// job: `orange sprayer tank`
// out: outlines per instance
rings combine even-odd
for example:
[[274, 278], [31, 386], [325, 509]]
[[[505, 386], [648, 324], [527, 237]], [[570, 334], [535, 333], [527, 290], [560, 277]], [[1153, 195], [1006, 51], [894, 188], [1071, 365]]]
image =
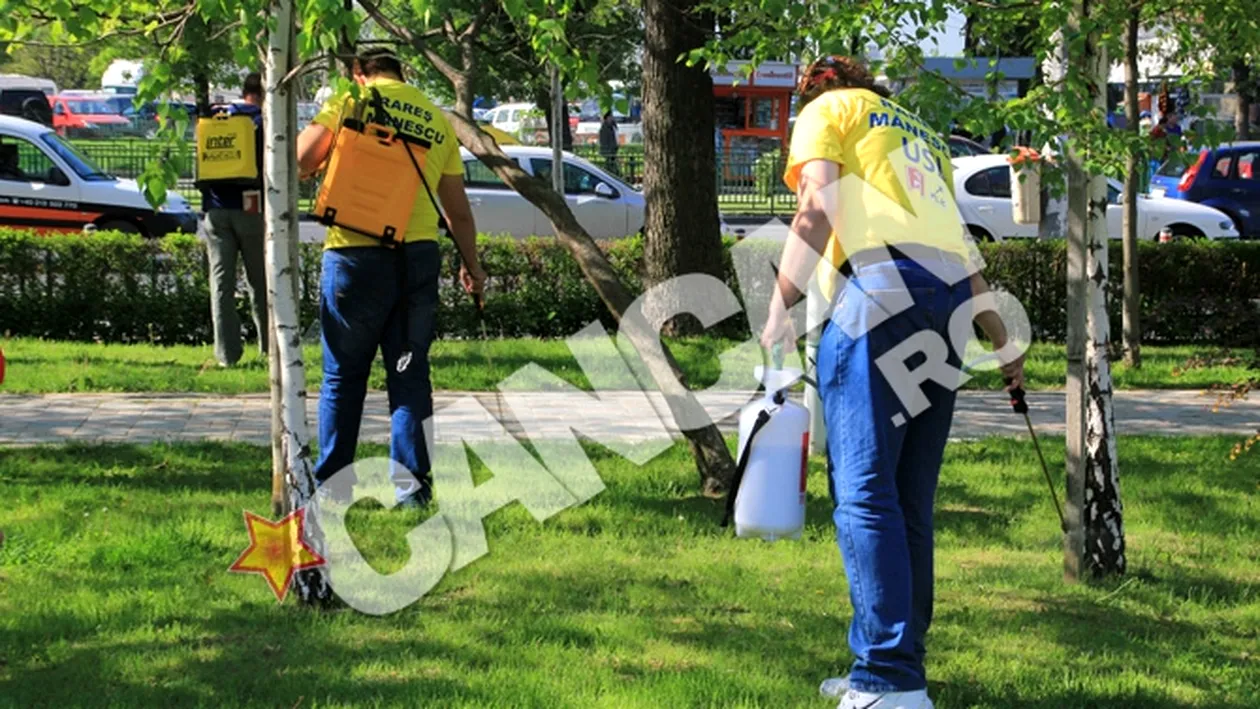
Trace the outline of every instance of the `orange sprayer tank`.
[[374, 123], [362, 123], [350, 118], [339, 131], [329, 163], [316, 200], [314, 216], [326, 226], [336, 225], [391, 242], [403, 240], [421, 185], [419, 169], [423, 169], [429, 144], [399, 136], [393, 128]]

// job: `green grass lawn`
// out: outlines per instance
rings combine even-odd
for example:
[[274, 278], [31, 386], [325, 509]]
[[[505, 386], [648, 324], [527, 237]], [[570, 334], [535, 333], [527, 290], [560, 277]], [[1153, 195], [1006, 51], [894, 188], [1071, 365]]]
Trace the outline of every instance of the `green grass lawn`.
[[[692, 464], [681, 445], [643, 467], [591, 448], [607, 489], [590, 501], [538, 523], [517, 503], [488, 517], [489, 555], [450, 575], [418, 603], [390, 616], [374, 617], [347, 611], [315, 614], [289, 600], [279, 606], [261, 578], [225, 571], [247, 544], [242, 509], [268, 514], [268, 451], [240, 444], [0, 449], [0, 527], [8, 537], [0, 551], [0, 706], [151, 707], [644, 707], [827, 707], [815, 687], [850, 662], [845, 637], [850, 610], [819, 459], [812, 460], [807, 528], [802, 541], [770, 544], [737, 539], [717, 528], [721, 503], [699, 497]], [[1260, 455], [1226, 462], [1232, 438], [1122, 438], [1119, 444], [1130, 572], [1124, 580], [1095, 586], [1064, 583], [1059, 528], [1028, 441], [997, 439], [950, 445], [938, 495], [937, 609], [927, 657], [930, 689], [939, 708], [1072, 709], [1254, 708], [1260, 704]], [[400, 568], [407, 555], [404, 537], [423, 513], [355, 508], [350, 525], [369, 561], [384, 573]], [[1046, 441], [1053, 469], [1062, 470], [1062, 441]]]
[[[264, 393], [268, 391], [266, 361], [251, 353], [235, 369], [219, 369], [215, 363], [211, 346], [168, 346], [77, 343], [15, 338], [0, 341], [10, 366], [0, 391], [15, 393], [80, 392], [195, 392], [225, 394]], [[589, 384], [563, 340], [511, 339], [480, 341], [436, 341], [432, 354], [433, 385], [439, 390], [489, 390], [524, 365], [535, 363], [576, 386], [589, 389]], [[1115, 385], [1121, 389], [1160, 388], [1205, 388], [1214, 384], [1230, 384], [1257, 374], [1248, 368], [1254, 354], [1243, 350], [1226, 353], [1196, 347], [1146, 347], [1143, 368], [1133, 371], [1119, 364], [1114, 367]], [[695, 387], [708, 387], [718, 380], [721, 370], [720, 355], [738, 343], [704, 337], [672, 341], [672, 350]], [[1030, 389], [1061, 389], [1066, 375], [1062, 346], [1036, 344], [1030, 352], [1027, 367]], [[318, 387], [323, 357], [318, 346], [306, 347], [308, 387]], [[979, 372], [965, 387], [998, 389], [1001, 377], [992, 372]], [[370, 384], [375, 388], [384, 388], [384, 370], [378, 361]]]

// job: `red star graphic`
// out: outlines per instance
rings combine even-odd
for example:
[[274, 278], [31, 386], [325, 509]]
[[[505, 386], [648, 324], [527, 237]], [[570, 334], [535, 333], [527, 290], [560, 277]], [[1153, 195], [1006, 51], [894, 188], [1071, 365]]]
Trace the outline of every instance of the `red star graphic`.
[[240, 573], [258, 573], [264, 576], [280, 603], [287, 595], [294, 573], [299, 570], [321, 566], [327, 562], [309, 546], [304, 537], [305, 508], [301, 508], [276, 523], [246, 510], [244, 516], [250, 538], [250, 545], [228, 570]]

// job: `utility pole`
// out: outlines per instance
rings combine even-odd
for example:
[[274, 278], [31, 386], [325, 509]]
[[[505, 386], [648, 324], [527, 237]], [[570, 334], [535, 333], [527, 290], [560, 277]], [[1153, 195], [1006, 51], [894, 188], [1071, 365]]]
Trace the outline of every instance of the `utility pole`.
[[[1124, 573], [1126, 565], [1118, 475], [1109, 355], [1109, 323], [1106, 305], [1106, 289], [1108, 276], [1107, 191], [1105, 175], [1088, 175], [1076, 140], [1067, 149], [1068, 192], [1067, 377], [1067, 486], [1065, 556], [1065, 577], [1070, 581]], [[1091, 15], [1099, 0], [1075, 0], [1068, 26], [1068, 35], [1088, 30], [1082, 56], [1070, 58], [1079, 69], [1076, 89], [1094, 110], [1093, 117], [1102, 123], [1106, 108], [1105, 77], [1108, 68], [1105, 51]]]

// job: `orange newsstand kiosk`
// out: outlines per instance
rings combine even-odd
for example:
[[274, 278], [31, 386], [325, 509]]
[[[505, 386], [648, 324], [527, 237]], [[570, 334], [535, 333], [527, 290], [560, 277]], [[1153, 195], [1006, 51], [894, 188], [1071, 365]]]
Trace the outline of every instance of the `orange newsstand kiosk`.
[[760, 65], [746, 79], [738, 62], [732, 62], [725, 71], [713, 71], [715, 102], [715, 143], [718, 148], [723, 180], [730, 182], [753, 181], [753, 165], [759, 156], [774, 150], [786, 151], [790, 135], [789, 120], [792, 100], [797, 78], [797, 66], [792, 64], [768, 63]]

